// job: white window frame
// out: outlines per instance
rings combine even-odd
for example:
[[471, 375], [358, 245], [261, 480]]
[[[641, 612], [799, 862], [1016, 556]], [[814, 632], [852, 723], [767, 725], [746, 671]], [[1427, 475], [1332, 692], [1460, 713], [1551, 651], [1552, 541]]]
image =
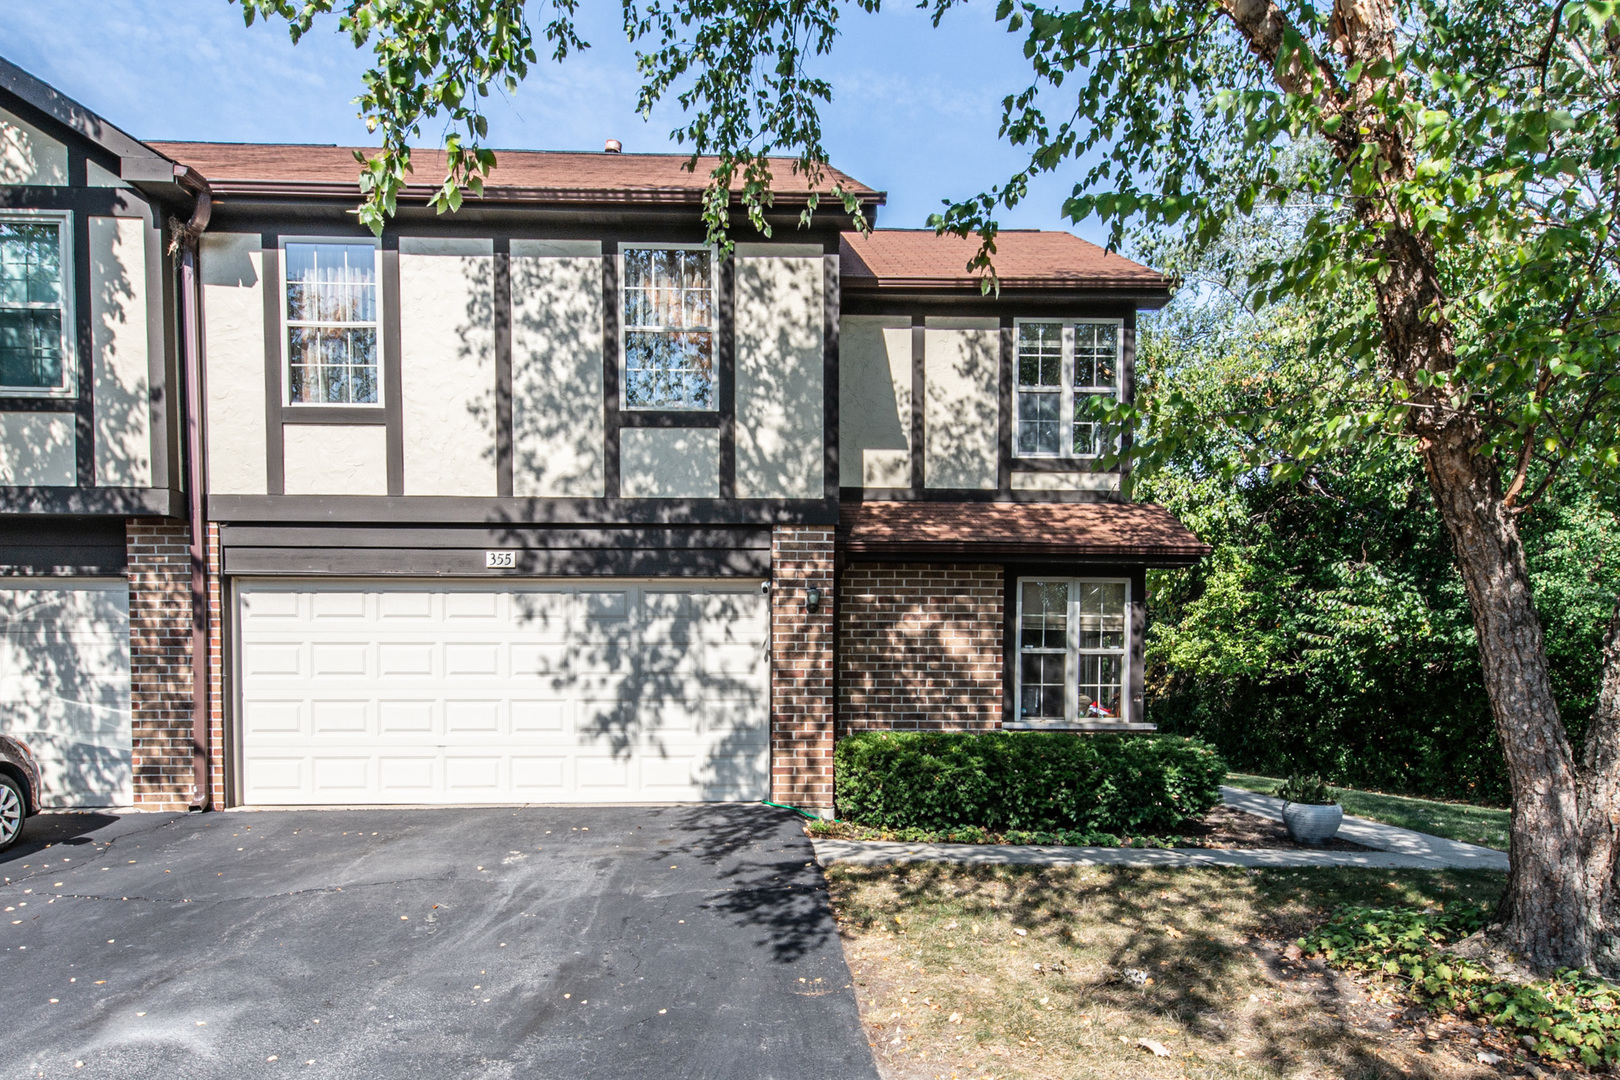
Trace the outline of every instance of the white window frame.
[[[283, 407], [303, 409], [339, 408], [350, 409], [383, 409], [385, 400], [384, 345], [387, 313], [384, 300], [381, 242], [373, 237], [317, 235], [313, 236], [278, 236], [280, 333], [281, 351], [281, 403]], [[376, 402], [313, 402], [293, 401], [291, 397], [291, 322], [288, 315], [288, 263], [286, 249], [289, 244], [359, 246], [368, 244], [373, 248], [376, 285], [377, 398]]]
[[[678, 242], [620, 243], [616, 257], [617, 299], [616, 321], [618, 338], [619, 406], [621, 410], [639, 412], [689, 412], [701, 414], [718, 411], [720, 378], [719, 275], [720, 266], [718, 246], [706, 243], [686, 243]], [[713, 403], [708, 409], [686, 406], [658, 406], [632, 405], [628, 403], [625, 309], [625, 271], [624, 256], [627, 251], [659, 251], [664, 250], [709, 251], [711, 260], [710, 286], [712, 323], [708, 332], [711, 336], [711, 356], [714, 363], [712, 393]], [[640, 330], [681, 332], [684, 328], [636, 327]]]
[[[1014, 658], [1014, 719], [1003, 723], [1004, 729], [1052, 730], [1122, 726], [1136, 723], [1132, 709], [1133, 597], [1130, 579], [1121, 577], [1072, 577], [1060, 575], [1033, 575], [1014, 579], [1016, 602], [1013, 644]], [[1026, 582], [1067, 583], [1069, 587], [1064, 665], [1065, 717], [1063, 721], [1029, 721], [1016, 714], [1022, 703], [1023, 651], [1022, 647], [1024, 586]], [[1079, 644], [1080, 622], [1078, 614], [1080, 584], [1124, 584], [1123, 640], [1121, 649], [1080, 649]], [[1113, 718], [1087, 718], [1079, 715], [1078, 684], [1078, 659], [1085, 655], [1122, 657], [1122, 678], [1119, 715]]]
[[62, 284], [59, 307], [62, 316], [61, 343], [63, 367], [63, 384], [59, 387], [16, 387], [0, 385], [0, 396], [17, 398], [66, 399], [78, 397], [78, 377], [79, 361], [76, 348], [76, 320], [74, 303], [77, 276], [74, 258], [73, 216], [71, 212], [29, 208], [16, 208], [0, 212], [0, 220], [36, 224], [42, 219], [57, 224], [60, 247], [60, 265], [62, 269]]
[[[1119, 318], [1061, 318], [1021, 317], [1014, 320], [1011, 392], [1013, 396], [1012, 457], [1016, 460], [1094, 460], [1104, 454], [1078, 454], [1074, 452], [1074, 414], [1076, 398], [1083, 392], [1095, 393], [1106, 390], [1118, 401], [1123, 393], [1124, 320]], [[1061, 325], [1062, 331], [1061, 389], [1059, 393], [1059, 449], [1057, 453], [1021, 453], [1019, 447], [1019, 434], [1022, 424], [1018, 344], [1021, 327], [1026, 324]], [[1092, 386], [1080, 387], [1075, 385], [1075, 327], [1084, 325], [1110, 325], [1116, 328], [1115, 383], [1114, 387]]]

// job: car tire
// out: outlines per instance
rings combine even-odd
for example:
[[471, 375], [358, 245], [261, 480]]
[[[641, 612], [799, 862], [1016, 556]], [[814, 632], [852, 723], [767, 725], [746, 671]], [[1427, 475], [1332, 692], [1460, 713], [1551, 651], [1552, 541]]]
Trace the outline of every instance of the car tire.
[[26, 817], [27, 806], [26, 797], [20, 785], [9, 776], [0, 774], [0, 851], [4, 851], [16, 843], [21, 834]]

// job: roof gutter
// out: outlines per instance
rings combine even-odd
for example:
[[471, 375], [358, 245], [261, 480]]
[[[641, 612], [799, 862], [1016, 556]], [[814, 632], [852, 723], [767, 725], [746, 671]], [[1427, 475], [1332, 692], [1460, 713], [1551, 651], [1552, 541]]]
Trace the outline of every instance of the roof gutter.
[[171, 254], [179, 254], [182, 350], [185, 403], [188, 520], [190, 542], [192, 629], [192, 739], [193, 792], [188, 806], [195, 811], [211, 809], [211, 671], [207, 549], [206, 480], [204, 452], [202, 378], [200, 352], [200, 283], [197, 272], [198, 240], [210, 222], [214, 196], [206, 180], [188, 166], [174, 165], [174, 180], [196, 199], [190, 221], [171, 220]]

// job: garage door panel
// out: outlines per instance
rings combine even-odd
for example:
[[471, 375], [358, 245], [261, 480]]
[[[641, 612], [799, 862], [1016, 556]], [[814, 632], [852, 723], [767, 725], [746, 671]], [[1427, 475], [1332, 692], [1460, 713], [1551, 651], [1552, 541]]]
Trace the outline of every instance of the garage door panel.
[[[600, 583], [337, 583], [330, 603], [313, 584], [249, 582], [239, 586], [243, 610], [298, 612], [241, 621], [244, 796], [249, 803], [596, 801], [677, 801], [764, 797], [769, 790], [768, 669], [764, 659], [765, 605], [757, 586], [699, 582], [605, 587]], [[302, 596], [294, 605], [261, 602], [267, 596]]]
[[128, 596], [125, 582], [78, 579], [49, 583], [0, 583], [0, 729], [21, 739], [34, 751], [41, 769], [41, 801], [50, 808], [125, 805], [133, 802]]

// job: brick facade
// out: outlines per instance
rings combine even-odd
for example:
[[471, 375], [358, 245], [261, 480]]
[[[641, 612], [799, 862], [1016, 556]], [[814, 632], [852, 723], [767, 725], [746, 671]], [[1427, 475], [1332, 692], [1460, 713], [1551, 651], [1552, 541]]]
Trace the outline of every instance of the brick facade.
[[841, 577], [838, 652], [838, 735], [869, 729], [994, 730], [1002, 723], [1004, 611], [1002, 567], [995, 565], [859, 564], [847, 567]]
[[134, 799], [138, 808], [152, 810], [184, 810], [190, 805], [193, 785], [192, 742], [190, 565], [187, 527], [184, 523], [133, 519], [126, 521], [129, 597]]
[[[771, 689], [772, 799], [786, 804], [830, 813], [833, 805], [834, 677], [833, 653], [835, 616], [834, 529], [830, 526], [781, 526], [772, 530], [771, 642], [772, 678]], [[806, 609], [806, 591], [812, 587], [822, 590], [820, 609], [813, 613]]]

